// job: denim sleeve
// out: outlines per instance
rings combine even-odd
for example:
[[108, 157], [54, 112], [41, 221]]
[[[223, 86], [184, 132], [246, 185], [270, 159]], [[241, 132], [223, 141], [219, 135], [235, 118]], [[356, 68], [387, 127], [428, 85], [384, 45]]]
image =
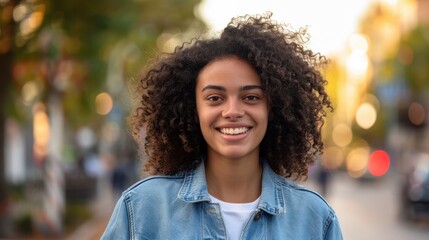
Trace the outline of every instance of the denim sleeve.
[[338, 219], [335, 214], [335, 213], [332, 212], [331, 214], [329, 223], [327, 227], [324, 239], [327, 240], [343, 240], [343, 237], [340, 225]]
[[124, 196], [121, 196], [116, 205], [108, 224], [100, 240], [126, 240], [131, 239], [130, 232], [130, 221], [127, 206], [125, 201]]

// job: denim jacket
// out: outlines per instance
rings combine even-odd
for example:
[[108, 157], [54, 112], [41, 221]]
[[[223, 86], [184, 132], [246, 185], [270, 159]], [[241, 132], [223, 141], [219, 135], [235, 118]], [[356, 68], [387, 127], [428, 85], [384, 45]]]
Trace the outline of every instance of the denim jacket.
[[[119, 240], [124, 239], [172, 239], [176, 240], [185, 239], [227, 239], [226, 232], [219, 205], [211, 202], [208, 192], [205, 178], [204, 163], [201, 163], [197, 168], [182, 175], [172, 176], [155, 176], [144, 179], [135, 184], [125, 191], [119, 199], [106, 229], [101, 239]], [[286, 239], [298, 240], [325, 239], [334, 240], [343, 238], [338, 220], [334, 212], [321, 196], [278, 175], [264, 161], [263, 168], [262, 191], [259, 205], [242, 230], [241, 239], [271, 239], [275, 240]]]

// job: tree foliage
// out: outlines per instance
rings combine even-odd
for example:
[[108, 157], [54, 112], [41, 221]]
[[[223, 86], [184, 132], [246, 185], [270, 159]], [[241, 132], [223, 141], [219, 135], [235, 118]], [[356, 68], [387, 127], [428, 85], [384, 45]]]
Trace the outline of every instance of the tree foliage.
[[[63, 103], [66, 117], [72, 126], [79, 126], [92, 121], [97, 117], [94, 110], [94, 100], [96, 95], [105, 88], [109, 64], [111, 60], [113, 49], [121, 42], [136, 46], [139, 53], [133, 55], [132, 61], [124, 60], [124, 75], [128, 77], [133, 75], [142, 67], [148, 56], [157, 49], [157, 39], [164, 32], [182, 32], [192, 27], [201, 29], [205, 26], [195, 17], [194, 8], [200, 0], [188, 0], [184, 1], [174, 0], [155, 1], [141, 0], [96, 0], [92, 1], [76, 0], [35, 0], [17, 2], [16, 6], [26, 6], [27, 11], [22, 18], [17, 29], [15, 38], [18, 45], [14, 49], [14, 93], [10, 102], [9, 112], [17, 116], [25, 117], [27, 113], [24, 101], [16, 101], [22, 98], [22, 89], [27, 82], [39, 89], [38, 94], [33, 100], [45, 101], [52, 92], [59, 91]], [[40, 26], [29, 34], [23, 34], [26, 19], [30, 19], [37, 24], [38, 17], [43, 17]]]
[[[121, 53], [119, 46], [135, 46], [132, 57], [124, 56], [118, 64], [122, 64], [119, 74], [121, 81], [136, 74], [145, 63], [152, 52], [156, 51], [158, 38], [161, 34], [183, 32], [193, 28], [201, 30], [206, 26], [194, 15], [194, 8], [201, 0], [163, 0], [157, 1], [141, 0], [0, 0], [0, 216], [3, 216], [7, 198], [7, 186], [4, 175], [5, 171], [5, 120], [12, 117], [21, 121], [23, 125], [31, 125], [32, 107], [38, 102], [47, 103], [54, 94], [61, 103], [67, 128], [72, 131], [81, 126], [96, 126], [101, 117], [95, 113], [95, 96], [106, 89], [108, 74], [115, 51]], [[0, 237], [5, 229], [0, 217]]]
[[413, 93], [420, 94], [429, 91], [429, 25], [419, 25], [408, 33], [401, 42], [398, 57], [398, 61], [402, 63], [405, 77], [409, 83]]

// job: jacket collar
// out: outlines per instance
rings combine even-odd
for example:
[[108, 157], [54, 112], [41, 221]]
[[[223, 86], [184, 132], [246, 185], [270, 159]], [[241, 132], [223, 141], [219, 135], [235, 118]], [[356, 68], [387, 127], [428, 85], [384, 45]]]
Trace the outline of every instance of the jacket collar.
[[[282, 186], [284, 179], [276, 174], [266, 162], [262, 160], [263, 164], [262, 191], [261, 198], [258, 208], [270, 214], [284, 214], [286, 211], [286, 205], [284, 193], [282, 190]], [[207, 188], [204, 164], [203, 160], [202, 163], [195, 169], [185, 174], [183, 183], [178, 195], [178, 198], [186, 202], [192, 203], [206, 201], [210, 201], [210, 197]]]

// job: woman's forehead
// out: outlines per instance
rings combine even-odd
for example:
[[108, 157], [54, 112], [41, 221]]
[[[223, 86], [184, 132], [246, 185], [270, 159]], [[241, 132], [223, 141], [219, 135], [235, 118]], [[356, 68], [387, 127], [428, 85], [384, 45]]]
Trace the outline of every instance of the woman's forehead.
[[261, 85], [260, 79], [258, 75], [254, 69], [248, 62], [237, 57], [228, 57], [226, 58], [218, 59], [213, 61], [208, 64], [199, 72], [198, 77], [198, 81], [202, 84], [222, 84], [233, 83], [245, 85]]

